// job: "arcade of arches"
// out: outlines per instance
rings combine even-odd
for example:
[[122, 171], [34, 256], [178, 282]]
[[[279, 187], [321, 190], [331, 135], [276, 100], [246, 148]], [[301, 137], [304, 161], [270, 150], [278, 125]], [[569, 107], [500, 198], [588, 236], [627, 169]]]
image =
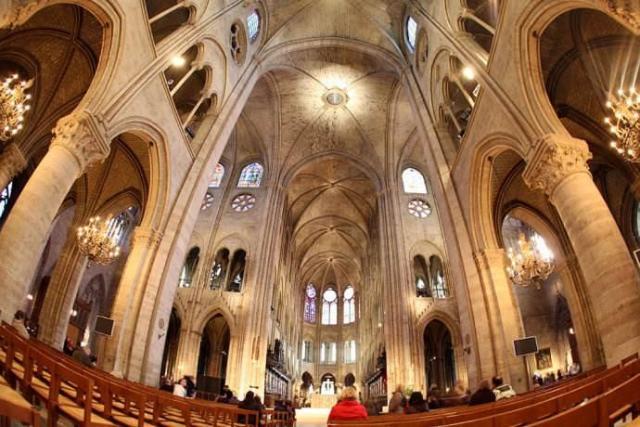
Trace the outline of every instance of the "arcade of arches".
[[[0, 133], [0, 247], [1, 319], [9, 322], [16, 310], [25, 310], [37, 339], [59, 349], [67, 339], [91, 347], [100, 368], [134, 381], [157, 385], [161, 377], [197, 376], [200, 391], [216, 393], [224, 383], [241, 396], [249, 390], [286, 397], [330, 394], [352, 383], [365, 398], [384, 398], [398, 384], [423, 391], [438, 386], [444, 394], [460, 382], [473, 389], [481, 380], [499, 374], [518, 391], [530, 389], [532, 374], [611, 365], [640, 349], [640, 282], [636, 254], [640, 247], [640, 172], [632, 151], [612, 150], [607, 103], [638, 83], [640, 16], [627, 2], [595, 0], [289, 0], [126, 1], [122, 0], [0, 0], [0, 79], [17, 73], [31, 96], [20, 130]], [[97, 249], [76, 233], [93, 218], [105, 227], [80, 230], [119, 246], [119, 254], [95, 255]], [[537, 352], [516, 357], [513, 340], [536, 336]]]

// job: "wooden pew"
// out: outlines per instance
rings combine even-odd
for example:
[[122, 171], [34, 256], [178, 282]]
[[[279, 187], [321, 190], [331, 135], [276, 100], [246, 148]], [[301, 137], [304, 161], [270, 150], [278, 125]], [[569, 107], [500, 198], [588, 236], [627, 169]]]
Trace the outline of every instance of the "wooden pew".
[[40, 427], [40, 416], [36, 409], [19, 393], [13, 389], [3, 377], [0, 377], [0, 418], [5, 418], [36, 427]]

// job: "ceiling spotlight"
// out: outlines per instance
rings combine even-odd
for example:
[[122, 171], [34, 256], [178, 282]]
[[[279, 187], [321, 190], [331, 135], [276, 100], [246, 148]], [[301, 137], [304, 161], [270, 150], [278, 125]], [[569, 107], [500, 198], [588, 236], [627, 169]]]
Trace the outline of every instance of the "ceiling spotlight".
[[339, 106], [345, 104], [348, 99], [347, 94], [342, 90], [338, 88], [334, 88], [329, 90], [325, 95], [324, 98], [327, 103], [332, 106]]
[[465, 66], [462, 70], [462, 76], [467, 80], [474, 80], [476, 76], [474, 68], [470, 66]]
[[175, 55], [171, 60], [171, 65], [175, 67], [181, 67], [185, 65], [186, 64], [186, 60], [183, 56], [179, 55]]

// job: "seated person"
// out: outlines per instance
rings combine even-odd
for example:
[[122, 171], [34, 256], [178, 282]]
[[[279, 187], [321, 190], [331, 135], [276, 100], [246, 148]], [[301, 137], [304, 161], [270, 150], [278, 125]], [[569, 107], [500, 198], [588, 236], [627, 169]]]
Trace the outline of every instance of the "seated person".
[[516, 396], [515, 390], [509, 385], [503, 383], [503, 379], [499, 376], [494, 376], [492, 379], [493, 391], [496, 397], [496, 401], [503, 399], [507, 399]]
[[[244, 400], [239, 403], [237, 408], [248, 410], [256, 411], [260, 411], [262, 406], [259, 402], [259, 396], [257, 402], [256, 397], [253, 391], [248, 391], [245, 396]], [[256, 425], [256, 415], [249, 415], [247, 423], [250, 425]], [[237, 423], [245, 423], [245, 415], [238, 415]]]
[[428, 405], [421, 392], [415, 391], [410, 395], [408, 406], [406, 410], [406, 414], [412, 414], [426, 412], [430, 411]]
[[96, 367], [95, 358], [91, 354], [91, 349], [87, 346], [82, 347], [77, 347], [74, 351], [72, 355], [73, 359], [88, 367]]
[[402, 385], [398, 385], [390, 400], [389, 399], [388, 411], [390, 414], [397, 413], [399, 414], [404, 413], [404, 409], [406, 405], [406, 399], [404, 395], [404, 388]]
[[18, 310], [14, 315], [14, 317], [12, 321], [11, 326], [16, 329], [17, 333], [23, 338], [28, 339], [30, 336], [26, 327], [25, 322], [26, 317], [24, 312], [22, 310]]
[[359, 403], [357, 399], [357, 394], [356, 389], [350, 386], [344, 388], [341, 393], [338, 403], [331, 409], [328, 420], [330, 421], [349, 420], [367, 420], [367, 412], [364, 406]]
[[175, 384], [173, 390], [173, 394], [177, 396], [186, 398], [187, 396], [187, 381], [185, 377], [183, 377]]
[[491, 389], [487, 380], [480, 381], [480, 383], [477, 391], [471, 395], [469, 405], [475, 405], [487, 403], [491, 403], [496, 401], [496, 397]]

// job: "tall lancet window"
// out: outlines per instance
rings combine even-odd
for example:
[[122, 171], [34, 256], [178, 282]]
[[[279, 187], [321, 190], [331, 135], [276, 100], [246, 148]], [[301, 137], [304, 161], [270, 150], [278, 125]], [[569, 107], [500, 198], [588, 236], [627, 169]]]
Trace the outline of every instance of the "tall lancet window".
[[335, 290], [330, 288], [325, 291], [323, 295], [322, 316], [322, 325], [337, 325], [337, 320], [338, 296]]
[[12, 193], [13, 183], [9, 181], [9, 183], [0, 193], [0, 220], [3, 218], [8, 209], [9, 203]]
[[261, 184], [264, 171], [263, 167], [259, 162], [255, 162], [246, 166], [242, 169], [240, 177], [237, 186], [240, 188], [259, 188]]
[[199, 255], [200, 249], [197, 247], [193, 247], [189, 252], [187, 256], [179, 277], [179, 288], [187, 288], [191, 286], [193, 277], [195, 273], [199, 260]]
[[310, 283], [307, 285], [305, 293], [304, 318], [304, 321], [310, 323], [316, 323], [316, 290], [314, 285]]
[[424, 177], [421, 172], [416, 169], [412, 168], [405, 168], [402, 174], [402, 178], [403, 188], [405, 193], [416, 194], [427, 194], [427, 190], [426, 183]]
[[221, 184], [224, 177], [225, 170], [224, 166], [220, 163], [217, 163], [208, 186], [210, 189], [215, 188], [219, 188]]
[[349, 285], [345, 290], [343, 296], [344, 303], [343, 318], [343, 324], [349, 324], [355, 322], [355, 298], [353, 286]]

